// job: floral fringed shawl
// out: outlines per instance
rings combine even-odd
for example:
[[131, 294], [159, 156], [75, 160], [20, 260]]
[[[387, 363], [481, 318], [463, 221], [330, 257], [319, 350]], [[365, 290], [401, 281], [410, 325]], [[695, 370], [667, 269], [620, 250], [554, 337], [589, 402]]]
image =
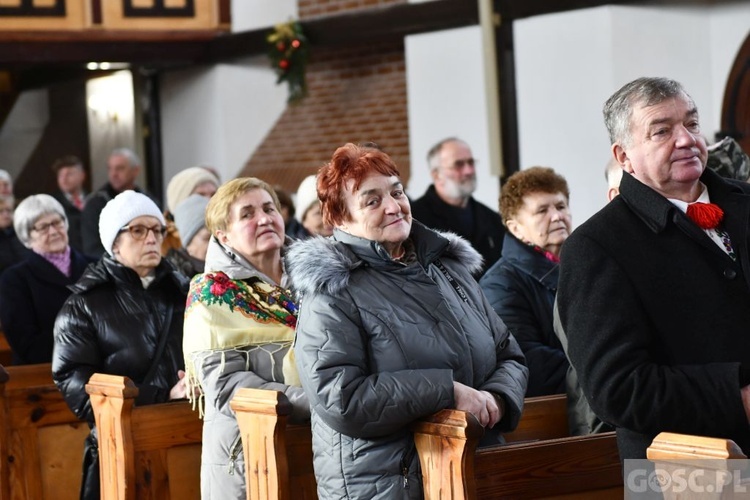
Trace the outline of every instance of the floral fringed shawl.
[[[221, 351], [223, 369], [225, 353], [230, 349], [246, 353], [256, 347], [260, 348], [271, 343], [279, 349], [288, 349], [283, 358], [283, 380], [277, 380], [288, 385], [300, 385], [292, 348], [298, 312], [290, 292], [284, 288], [270, 284], [257, 277], [231, 280], [224, 272], [209, 272], [193, 277], [188, 295], [185, 316], [183, 346], [185, 356], [188, 393], [195, 408], [194, 388], [199, 387], [198, 368], [202, 363], [202, 357]], [[250, 356], [246, 354], [246, 369], [251, 371]], [[203, 405], [201, 400], [199, 407], [202, 416]]]

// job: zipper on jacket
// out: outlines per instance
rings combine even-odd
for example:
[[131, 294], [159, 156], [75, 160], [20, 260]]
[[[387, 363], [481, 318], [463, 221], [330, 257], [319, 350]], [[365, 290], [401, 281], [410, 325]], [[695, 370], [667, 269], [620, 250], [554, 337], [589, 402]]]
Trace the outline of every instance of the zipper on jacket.
[[234, 475], [234, 469], [236, 460], [242, 448], [241, 436], [238, 434], [232, 444], [230, 448], [229, 463], [229, 475]]
[[410, 487], [408, 476], [409, 472], [409, 466], [416, 452], [416, 444], [412, 441], [410, 448], [406, 450], [400, 461], [401, 471], [403, 478], [403, 489], [409, 489]]

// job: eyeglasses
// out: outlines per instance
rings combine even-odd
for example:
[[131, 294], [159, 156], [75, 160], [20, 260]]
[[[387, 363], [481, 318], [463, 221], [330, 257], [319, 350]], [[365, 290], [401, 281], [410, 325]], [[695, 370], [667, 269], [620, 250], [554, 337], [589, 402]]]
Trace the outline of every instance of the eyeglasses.
[[473, 158], [470, 158], [466, 159], [461, 159], [457, 160], [453, 163], [454, 168], [461, 168], [467, 165], [472, 167], [476, 166], [475, 165], [479, 161]]
[[58, 230], [64, 227], [65, 220], [61, 219], [57, 219], [51, 222], [32, 226], [31, 230], [41, 233], [46, 233], [51, 227]]
[[468, 158], [466, 159], [461, 159], [455, 160], [453, 164], [447, 167], [454, 170], [459, 170], [466, 166], [474, 167], [478, 162], [478, 160], [474, 158]]
[[167, 229], [165, 226], [156, 226], [150, 227], [142, 225], [138, 225], [130, 226], [128, 225], [121, 228], [118, 233], [129, 232], [132, 237], [136, 240], [142, 240], [146, 238], [149, 231], [153, 231], [154, 234], [157, 239], [161, 239], [165, 236]]

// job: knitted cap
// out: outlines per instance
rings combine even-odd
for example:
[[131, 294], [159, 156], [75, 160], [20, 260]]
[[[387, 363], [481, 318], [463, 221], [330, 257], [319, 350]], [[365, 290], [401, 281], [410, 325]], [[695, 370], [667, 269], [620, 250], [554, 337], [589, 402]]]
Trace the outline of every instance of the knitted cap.
[[303, 180], [299, 186], [296, 194], [295, 211], [295, 216], [301, 224], [307, 211], [317, 200], [318, 202], [316, 183], [316, 175], [310, 175]]
[[205, 182], [211, 182], [215, 184], [218, 189], [220, 183], [215, 175], [203, 167], [190, 167], [173, 176], [168, 185], [166, 194], [167, 202], [167, 209], [173, 213], [177, 206], [189, 196], [192, 194], [196, 187]]
[[99, 233], [102, 244], [109, 255], [114, 256], [112, 249], [113, 244], [121, 228], [125, 226], [134, 219], [141, 216], [150, 216], [158, 219], [161, 224], [165, 226], [165, 220], [157, 205], [147, 195], [130, 190], [126, 190], [109, 201], [101, 211], [99, 219]]
[[187, 246], [199, 230], [205, 227], [205, 211], [210, 199], [198, 194], [193, 194], [177, 206], [173, 214], [175, 224], [177, 227], [183, 248]]

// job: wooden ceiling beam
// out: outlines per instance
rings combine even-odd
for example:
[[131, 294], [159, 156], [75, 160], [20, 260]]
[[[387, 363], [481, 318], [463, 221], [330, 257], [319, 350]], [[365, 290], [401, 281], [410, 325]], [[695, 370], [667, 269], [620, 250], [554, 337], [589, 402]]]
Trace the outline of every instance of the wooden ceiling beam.
[[[200, 63], [208, 63], [266, 53], [265, 37], [270, 30], [269, 28], [231, 34], [211, 32], [94, 32], [56, 33], [0, 32], [0, 66], [25, 68], [43, 66], [80, 65], [93, 61], [124, 62], [136, 65], [145, 65], [157, 68]], [[432, 2], [394, 5], [302, 21], [303, 29], [312, 45], [320, 47], [354, 43], [371, 43], [401, 39], [406, 35], [478, 24], [478, 10], [476, 2], [464, 0], [437, 0]]]
[[[432, 2], [409, 4], [400, 4], [308, 20], [299, 22], [312, 47], [328, 47], [356, 43], [375, 43], [401, 40], [407, 35], [454, 28], [479, 24], [477, 2], [462, 0], [437, 0]], [[208, 63], [234, 58], [260, 54], [266, 51], [265, 38], [270, 29], [262, 29], [217, 37], [209, 43], [207, 58]]]

